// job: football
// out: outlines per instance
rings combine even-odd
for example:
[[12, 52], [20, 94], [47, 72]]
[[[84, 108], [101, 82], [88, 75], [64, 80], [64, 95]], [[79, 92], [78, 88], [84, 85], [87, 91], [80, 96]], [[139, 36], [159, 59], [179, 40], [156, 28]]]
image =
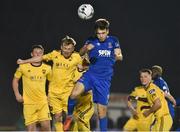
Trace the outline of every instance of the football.
[[92, 18], [94, 14], [94, 10], [92, 6], [93, 5], [87, 4], [83, 4], [79, 6], [78, 11], [78, 15], [81, 19], [86, 20], [91, 19]]

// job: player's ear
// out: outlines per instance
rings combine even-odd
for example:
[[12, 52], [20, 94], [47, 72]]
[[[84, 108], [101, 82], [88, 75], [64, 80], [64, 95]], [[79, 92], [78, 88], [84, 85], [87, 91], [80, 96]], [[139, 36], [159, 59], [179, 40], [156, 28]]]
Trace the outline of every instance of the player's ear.
[[63, 44], [61, 44], [60, 48], [62, 51], [63, 45]]
[[76, 50], [75, 49], [75, 46], [73, 46], [72, 51]]
[[109, 34], [109, 29], [107, 29], [107, 34]]
[[32, 51], [31, 53], [31, 57], [33, 57]]

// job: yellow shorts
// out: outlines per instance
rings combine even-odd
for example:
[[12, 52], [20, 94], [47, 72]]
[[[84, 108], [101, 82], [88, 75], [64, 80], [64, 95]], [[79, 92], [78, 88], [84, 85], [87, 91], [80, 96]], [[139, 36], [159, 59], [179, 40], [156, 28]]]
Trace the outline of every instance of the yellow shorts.
[[25, 124], [26, 126], [36, 122], [48, 120], [51, 120], [51, 117], [49, 109], [48, 103], [39, 103], [37, 104], [24, 104], [24, 112]]
[[167, 114], [165, 115], [160, 118], [156, 118], [156, 122], [155, 123], [153, 127], [152, 125], [152, 131], [169, 131], [171, 129], [173, 122], [172, 118], [170, 114]]
[[50, 109], [50, 110], [52, 114], [61, 113], [63, 111], [67, 112], [68, 103], [68, 99], [70, 95], [71, 91], [69, 92], [64, 93], [60, 94], [56, 94], [51, 92], [48, 94]]

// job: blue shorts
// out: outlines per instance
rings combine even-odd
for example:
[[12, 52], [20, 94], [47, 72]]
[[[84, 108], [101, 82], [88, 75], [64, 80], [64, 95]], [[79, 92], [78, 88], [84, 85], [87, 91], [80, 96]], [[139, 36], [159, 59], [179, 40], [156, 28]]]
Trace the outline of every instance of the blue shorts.
[[110, 88], [111, 84], [111, 80], [105, 79], [100, 79], [96, 77], [96, 76], [91, 73], [87, 71], [87, 73], [86, 71], [78, 81], [79, 82], [83, 84], [85, 89], [85, 93], [86, 92], [90, 90], [92, 90], [93, 95], [93, 99], [94, 103], [98, 103], [103, 105], [107, 105], [108, 104], [109, 96]]

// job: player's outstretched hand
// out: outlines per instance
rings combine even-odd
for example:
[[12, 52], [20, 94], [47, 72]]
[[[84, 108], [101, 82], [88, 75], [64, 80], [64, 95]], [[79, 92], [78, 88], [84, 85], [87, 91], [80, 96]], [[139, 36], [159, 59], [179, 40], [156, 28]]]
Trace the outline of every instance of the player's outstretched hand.
[[23, 60], [22, 59], [18, 59], [17, 62], [17, 64], [22, 64], [23, 62]]

